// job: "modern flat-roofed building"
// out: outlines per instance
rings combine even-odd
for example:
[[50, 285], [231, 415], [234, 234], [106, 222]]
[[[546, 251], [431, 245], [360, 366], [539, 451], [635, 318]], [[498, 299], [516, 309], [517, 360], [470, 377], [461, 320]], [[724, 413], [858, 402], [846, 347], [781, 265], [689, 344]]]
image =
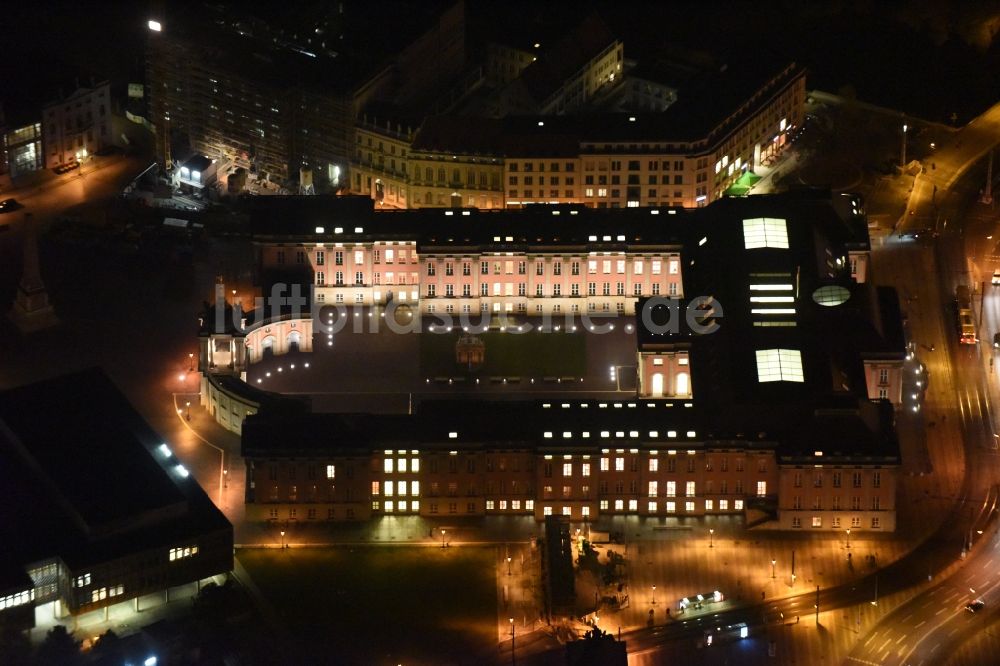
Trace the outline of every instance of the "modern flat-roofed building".
[[[88, 612], [229, 572], [233, 565], [233, 528], [185, 468], [103, 373], [94, 369], [0, 392], [0, 541], [4, 544], [0, 558], [0, 623], [25, 628], [34, 626], [35, 612], [61, 617]], [[60, 418], [48, 416], [55, 409]]]
[[[494, 214], [459, 210], [385, 213], [366, 217], [360, 204], [325, 223], [334, 225], [332, 247], [320, 249], [285, 226], [285, 238], [257, 236], [263, 265], [275, 265], [279, 255], [317, 270], [357, 265], [360, 273], [390, 266], [415, 275], [420, 309], [464, 305], [465, 282], [479, 279], [481, 309], [533, 316], [531, 307], [520, 308], [519, 286], [508, 295], [505, 280], [539, 283], [553, 313], [561, 303], [554, 285], [567, 278], [572, 299], [575, 275], [598, 296], [580, 300], [585, 311], [604, 310], [600, 294], [620, 291], [611, 285], [670, 276], [669, 261], [678, 261], [676, 295], [642, 282], [619, 313], [635, 324], [636, 394], [603, 400], [556, 392], [544, 399], [427, 399], [400, 415], [271, 413], [264, 407], [243, 422], [243, 451], [248, 473], [247, 516], [259, 520], [363, 520], [386, 515], [564, 515], [576, 521], [626, 515], [672, 519], [710, 514], [741, 514], [750, 522], [788, 530], [895, 530], [895, 485], [900, 463], [892, 408], [899, 405], [905, 348], [896, 293], [872, 283], [866, 220], [858, 198], [806, 191], [728, 200], [694, 211], [644, 208], [600, 211], [556, 205]], [[415, 248], [402, 243], [408, 227], [421, 229]], [[313, 226], [318, 218], [295, 214], [298, 225]], [[648, 256], [639, 251], [637, 238], [656, 250]], [[325, 242], [329, 227], [312, 230]], [[810, 493], [799, 491], [808, 476]], [[585, 249], [571, 248], [579, 237]]]

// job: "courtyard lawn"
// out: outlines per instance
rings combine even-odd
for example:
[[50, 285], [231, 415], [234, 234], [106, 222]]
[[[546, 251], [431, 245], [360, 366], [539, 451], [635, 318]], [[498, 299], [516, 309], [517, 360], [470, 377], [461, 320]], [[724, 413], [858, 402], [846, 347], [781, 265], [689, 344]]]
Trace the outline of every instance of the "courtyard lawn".
[[468, 368], [456, 362], [455, 344], [462, 334], [456, 332], [444, 334], [422, 333], [420, 341], [420, 370], [423, 377], [474, 375], [482, 377], [495, 376], [530, 378], [548, 376], [562, 377], [566, 376], [581, 377], [586, 373], [586, 349], [584, 333], [542, 333], [535, 331], [521, 334], [495, 331], [491, 331], [477, 335], [485, 344], [485, 362], [479, 369], [469, 373]]
[[497, 648], [497, 603], [493, 549], [472, 547], [450, 548], [391, 546], [338, 547], [299, 549], [251, 549], [238, 551], [238, 558], [295, 641], [307, 663], [432, 664], [481, 663], [482, 656]]

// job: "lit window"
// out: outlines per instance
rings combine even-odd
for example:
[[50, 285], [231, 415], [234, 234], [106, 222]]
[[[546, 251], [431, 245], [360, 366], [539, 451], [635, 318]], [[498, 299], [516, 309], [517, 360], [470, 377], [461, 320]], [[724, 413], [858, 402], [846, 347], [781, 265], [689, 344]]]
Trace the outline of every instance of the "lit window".
[[392, 497], [394, 494], [394, 482], [388, 479], [385, 483], [385, 489], [384, 493], [386, 497]]
[[582, 466], [582, 476], [585, 477], [589, 477], [590, 475], [590, 463], [583, 463]]
[[666, 504], [666, 511], [669, 513], [675, 513], [676, 511], [676, 502], [672, 501], [667, 501]]
[[706, 500], [705, 501], [705, 510], [708, 511], [712, 511], [713, 509], [714, 504], [713, 500], [709, 499], [708, 499]]
[[420, 463], [419, 458], [412, 458], [410, 461], [410, 471], [417, 474], [420, 470]]
[[694, 497], [696, 494], [696, 482], [692, 481], [688, 481], [686, 484], [686, 497]]
[[692, 501], [686, 501], [685, 504], [685, 511], [688, 512], [694, 512], [695, 510], [695, 503]]
[[736, 499], [738, 500], [734, 500], [734, 510], [738, 511], [742, 511], [744, 507], [744, 501], [741, 499]]
[[614, 507], [615, 507], [615, 511], [623, 511], [624, 509], [624, 501], [620, 499], [616, 499]]
[[590, 513], [590, 507], [586, 506], [582, 507], [582, 515], [584, 518], [589, 517]]
[[567, 516], [571, 516], [571, 507], [567, 506], [563, 506], [562, 509], [562, 515]]
[[411, 496], [419, 496], [420, 481], [411, 481], [410, 486]]
[[785, 349], [767, 349], [763, 350], [756, 350], [756, 359], [759, 383], [779, 381], [804, 382], [801, 353], [799, 350]]
[[658, 472], [658, 459], [654, 458], [650, 458], [649, 463], [649, 472]]
[[390, 513], [394, 511], [394, 502], [390, 500], [385, 502], [385, 506], [384, 508], [385, 512], [386, 512]]
[[397, 472], [407, 472], [407, 459], [403, 458], [397, 459]]
[[601, 458], [600, 463], [600, 467], [601, 471], [608, 471], [609, 469], [609, 459], [607, 458]]
[[764, 497], [767, 493], [767, 485], [766, 481], [757, 481], [757, 497]]
[[398, 481], [397, 486], [397, 494], [400, 496], [408, 496], [408, 485], [407, 481]]
[[534, 509], [534, 500], [525, 500], [525, 509], [529, 511], [533, 511]]
[[638, 501], [634, 499], [630, 499], [629, 502], [629, 511], [634, 512], [638, 510]]
[[394, 468], [393, 460], [389, 458], [384, 459], [384, 473], [392, 473]]
[[380, 481], [373, 481], [371, 484], [371, 494], [374, 496], [378, 496], [380, 493]]
[[544, 516], [548, 516], [552, 515], [552, 507], [550, 506], [547, 506], [543, 507], [543, 514]]
[[494, 500], [486, 500], [485, 504], [486, 506], [486, 510], [490, 511], [494, 510], [495, 506], [495, 504]]
[[789, 249], [786, 220], [779, 218], [755, 218], [743, 220], [743, 225], [745, 249], [771, 248]]
[[171, 548], [169, 551], [169, 560], [174, 561], [191, 557], [198, 553], [198, 546], [190, 546], [188, 547], [183, 547]]
[[326, 465], [326, 475], [328, 479], [335, 479], [335, 465]]
[[648, 497], [657, 497], [658, 491], [658, 481], [648, 481]]
[[624, 458], [620, 457], [615, 457], [615, 471], [624, 471]]

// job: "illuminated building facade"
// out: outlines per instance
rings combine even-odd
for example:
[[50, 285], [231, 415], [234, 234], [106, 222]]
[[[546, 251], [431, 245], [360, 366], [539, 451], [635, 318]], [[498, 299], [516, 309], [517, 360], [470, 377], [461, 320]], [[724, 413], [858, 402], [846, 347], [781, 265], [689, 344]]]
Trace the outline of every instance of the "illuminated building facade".
[[42, 133], [45, 150], [45, 166], [49, 168], [81, 160], [112, 144], [110, 85], [106, 80], [89, 86], [80, 86], [67, 96], [52, 101], [42, 107]]
[[[427, 117], [416, 131], [403, 134], [366, 125], [359, 133], [359, 140], [393, 147], [411, 158], [390, 176], [393, 186], [406, 191], [406, 206], [400, 197], [391, 202], [393, 208], [476, 206], [481, 208], [518, 207], [534, 203], [574, 203], [596, 208], [620, 208], [642, 206], [702, 207], [718, 199], [745, 174], [760, 171], [781, 153], [804, 121], [805, 71], [794, 63], [783, 63], [753, 75], [736, 66], [708, 77], [663, 111], [556, 115], [514, 115], [498, 120], [464, 118], [460, 116]], [[366, 147], [360, 145], [355, 168], [368, 169], [374, 159]], [[354, 179], [352, 192], [372, 196], [366, 173], [365, 180]], [[495, 186], [498, 168], [502, 187]], [[414, 158], [414, 152], [423, 158], [420, 164]]]
[[[264, 520], [364, 520], [385, 515], [564, 515], [575, 521], [631, 516], [672, 519], [709, 514], [741, 514], [748, 523], [788, 529], [894, 531], [899, 450], [892, 423], [906, 355], [896, 293], [871, 283], [866, 217], [858, 198], [806, 192], [725, 200], [702, 210], [630, 209], [600, 211], [568, 207], [541, 207], [498, 213], [456, 210], [385, 213], [366, 217], [358, 211], [325, 218], [332, 230], [344, 243], [298, 242], [291, 229], [285, 239], [257, 235], [263, 265], [275, 268], [278, 251], [312, 269], [362, 266], [361, 282], [377, 257], [407, 274], [406, 298], [428, 313], [464, 311], [464, 279], [487, 289], [475, 303], [488, 311], [524, 316], [557, 312], [556, 274], [570, 286], [608, 282], [641, 283], [620, 311], [636, 327], [636, 394], [627, 398], [581, 400], [568, 391], [550, 400], [424, 400], [406, 415], [275, 413], [262, 408], [242, 424], [249, 518]], [[542, 285], [543, 296], [532, 302], [505, 284]], [[602, 284], [594, 298], [580, 296], [579, 311], [601, 311]], [[499, 251], [488, 256], [477, 240], [502, 228], [492, 239]], [[297, 225], [309, 228], [325, 216], [299, 213]], [[676, 299], [670, 298], [671, 260], [678, 261]], [[568, 247], [577, 236], [592, 244], [583, 255]], [[560, 238], [534, 246], [522, 236], [530, 228], [536, 237]], [[423, 230], [412, 246], [401, 241], [407, 228]], [[806, 479], [823, 497], [799, 491]], [[309, 253], [324, 252], [321, 265]]]

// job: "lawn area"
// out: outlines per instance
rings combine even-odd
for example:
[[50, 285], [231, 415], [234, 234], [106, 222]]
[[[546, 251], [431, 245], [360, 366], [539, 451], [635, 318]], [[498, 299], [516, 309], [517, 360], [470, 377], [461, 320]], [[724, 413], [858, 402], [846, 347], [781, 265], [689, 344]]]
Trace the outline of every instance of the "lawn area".
[[750, 190], [753, 185], [761, 179], [761, 177], [747, 170], [726, 190], [725, 195], [730, 196], [745, 196]]
[[[584, 333], [540, 333], [536, 331], [520, 334], [495, 331], [491, 331], [477, 335], [485, 344], [485, 363], [471, 374], [479, 376], [518, 376], [523, 378], [549, 376], [584, 376], [586, 369], [586, 349]], [[426, 377], [443, 376], [458, 376], [470, 374], [467, 367], [456, 363], [455, 345], [461, 334], [454, 332], [445, 334], [423, 333], [420, 340], [420, 365], [421, 375]]]
[[252, 549], [239, 551], [237, 556], [298, 645], [304, 664], [436, 664], [481, 663], [484, 654], [496, 649], [497, 603], [492, 548], [448, 548], [391, 546], [358, 546], [308, 549]]

